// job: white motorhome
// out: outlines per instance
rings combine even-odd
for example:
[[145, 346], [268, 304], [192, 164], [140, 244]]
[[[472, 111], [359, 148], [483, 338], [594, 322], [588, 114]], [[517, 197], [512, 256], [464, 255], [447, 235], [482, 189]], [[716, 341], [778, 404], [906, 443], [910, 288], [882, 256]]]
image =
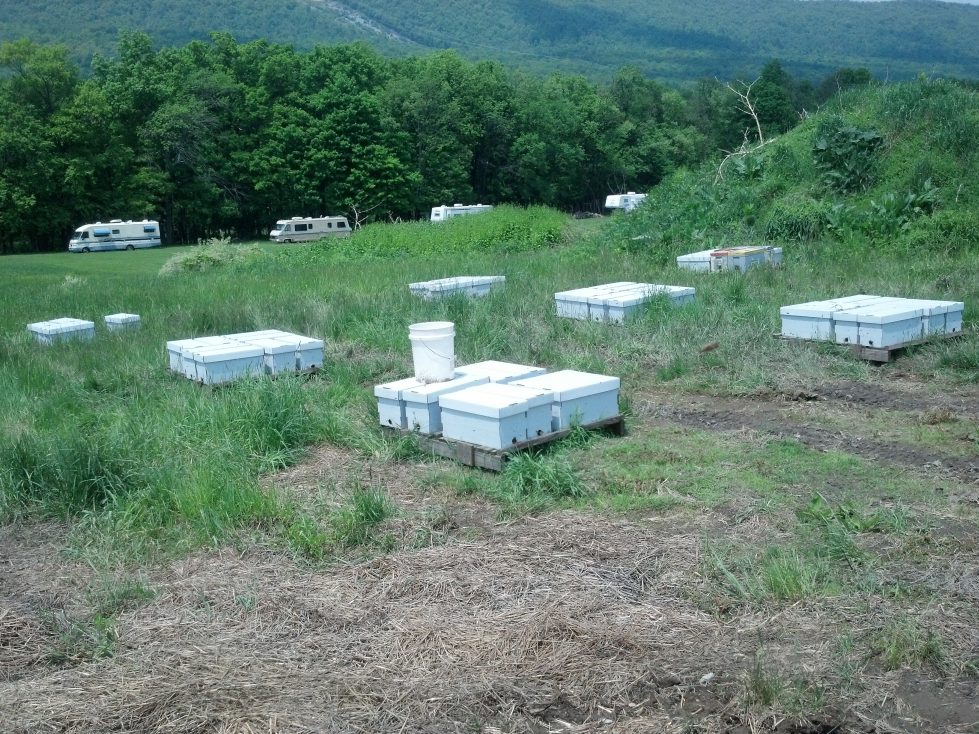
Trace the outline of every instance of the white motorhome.
[[83, 225], [76, 230], [69, 242], [68, 248], [69, 252], [80, 252], [84, 253], [111, 250], [131, 250], [161, 246], [159, 222], [152, 220], [137, 221], [114, 219], [107, 223], [99, 222]]
[[647, 195], [642, 193], [629, 192], [625, 194], [617, 194], [609, 195], [606, 199], [605, 208], [612, 209], [621, 209], [625, 211], [632, 211], [645, 199]]
[[456, 204], [452, 206], [441, 205], [432, 209], [430, 220], [433, 222], [443, 221], [454, 217], [485, 212], [493, 209], [492, 205], [485, 205], [481, 204], [471, 205]]
[[301, 217], [296, 216], [289, 219], [277, 220], [275, 228], [270, 231], [270, 240], [277, 242], [301, 242], [319, 239], [330, 236], [349, 236], [350, 228], [347, 218], [341, 216]]

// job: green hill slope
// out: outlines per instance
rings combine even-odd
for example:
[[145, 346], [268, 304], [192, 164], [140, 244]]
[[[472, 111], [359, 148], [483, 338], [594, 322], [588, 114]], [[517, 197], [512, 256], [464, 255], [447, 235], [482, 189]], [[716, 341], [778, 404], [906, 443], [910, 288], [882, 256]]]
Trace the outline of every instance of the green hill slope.
[[880, 77], [907, 78], [921, 72], [964, 77], [979, 77], [979, 56], [974, 39], [979, 35], [979, 6], [933, 2], [852, 3], [845, 0], [801, 1], [707, 0], [618, 0], [612, 4], [595, 0], [299, 0], [212, 0], [206, 4], [180, 0], [40, 0], [30, 3], [0, 0], [0, 41], [23, 37], [67, 44], [81, 60], [98, 51], [111, 51], [119, 30], [144, 30], [162, 45], [178, 45], [216, 30], [228, 30], [240, 40], [262, 38], [308, 48], [316, 44], [366, 39], [387, 53], [413, 53], [423, 49], [456, 48], [471, 58], [492, 58], [539, 72], [563, 70], [607, 79], [618, 67], [634, 63], [651, 76], [676, 81], [712, 76], [751, 76], [767, 59], [778, 57], [794, 73], [816, 78], [842, 66], [865, 66]]
[[[652, 191], [644, 206], [632, 216], [619, 218], [615, 238], [647, 250], [651, 256], [665, 263], [682, 253], [719, 246], [765, 242], [789, 248], [818, 245], [855, 258], [893, 254], [929, 259], [979, 252], [979, 158], [974, 141], [979, 138], [979, 94], [952, 82], [922, 80], [849, 91], [788, 133], [747, 154], [708, 164], [698, 171], [677, 173]], [[974, 281], [974, 272], [961, 275]]]

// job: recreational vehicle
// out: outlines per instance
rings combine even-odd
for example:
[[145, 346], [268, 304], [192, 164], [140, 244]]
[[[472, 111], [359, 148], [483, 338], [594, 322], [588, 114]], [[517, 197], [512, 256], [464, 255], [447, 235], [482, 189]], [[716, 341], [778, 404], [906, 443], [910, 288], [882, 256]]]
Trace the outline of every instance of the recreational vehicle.
[[481, 213], [493, 209], [492, 205], [481, 205], [483, 204], [471, 205], [456, 204], [452, 206], [439, 206], [432, 209], [430, 218], [432, 222], [443, 221], [450, 218], [464, 215]]
[[624, 194], [614, 194], [607, 197], [605, 204], [605, 208], [612, 209], [621, 209], [625, 211], [630, 211], [634, 209], [646, 198], [646, 194], [631, 192]]
[[348, 221], [345, 217], [336, 216], [330, 217], [323, 216], [318, 218], [308, 217], [292, 217], [291, 219], [277, 220], [275, 228], [270, 231], [270, 240], [277, 242], [299, 242], [315, 240], [330, 236], [347, 236], [351, 233]]
[[158, 221], [148, 220], [137, 221], [114, 219], [107, 223], [99, 222], [83, 225], [76, 230], [69, 242], [68, 248], [69, 252], [88, 252], [112, 250], [133, 250], [139, 248], [161, 247], [160, 229]]

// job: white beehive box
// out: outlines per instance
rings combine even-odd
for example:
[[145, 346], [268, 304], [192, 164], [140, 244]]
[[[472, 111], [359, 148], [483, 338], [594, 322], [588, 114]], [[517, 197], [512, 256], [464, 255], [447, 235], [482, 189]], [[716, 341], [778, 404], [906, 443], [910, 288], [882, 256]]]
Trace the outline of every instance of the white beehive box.
[[878, 296], [860, 294], [854, 296], [810, 302], [781, 307], [782, 336], [789, 338], [835, 341], [834, 315], [846, 309], [870, 304], [882, 298]]
[[737, 247], [720, 249], [713, 252], [711, 270], [717, 272], [726, 271], [745, 272], [752, 267], [771, 263], [771, 247]]
[[299, 335], [295, 335], [297, 346], [296, 356], [297, 360], [296, 365], [296, 369], [301, 371], [314, 368], [321, 369], [324, 363], [324, 340]]
[[180, 359], [178, 371], [190, 379], [198, 379], [196, 366], [193, 356], [193, 351], [201, 349], [238, 346], [239, 344], [224, 336], [207, 336], [183, 341], [183, 343], [175, 342], [168, 343], [168, 351], [171, 344], [180, 344], [179, 349]]
[[263, 357], [264, 373], [274, 375], [295, 372], [297, 368], [297, 344], [292, 340], [270, 336], [268, 337], [250, 339], [246, 345], [263, 349]]
[[519, 381], [513, 384], [549, 391], [553, 396], [552, 413], [552, 431], [568, 429], [576, 424], [583, 425], [619, 415], [618, 400], [620, 378], [572, 370], [563, 370]]
[[677, 257], [677, 265], [682, 269], [704, 272], [715, 272], [728, 271], [743, 272], [755, 265], [766, 265], [779, 266], [782, 262], [782, 248], [767, 246], [726, 248], [701, 251]]
[[707, 272], [711, 271], [711, 265], [712, 261], [711, 254], [714, 250], [705, 250], [678, 256], [676, 260], [679, 268], [692, 271]]
[[378, 410], [380, 425], [390, 427], [403, 429], [408, 428], [405, 402], [402, 395], [404, 389], [422, 387], [425, 383], [414, 377], [377, 385], [374, 389], [374, 394], [378, 401]]
[[667, 295], [674, 306], [694, 300], [695, 289], [688, 287], [629, 282], [618, 282], [556, 293], [555, 298], [558, 316], [583, 320], [608, 321], [619, 324], [628, 316], [637, 310], [645, 303], [661, 295]]
[[500, 383], [487, 383], [441, 396], [439, 400], [442, 417], [442, 437], [494, 449], [502, 449], [551, 432], [551, 395], [547, 390]]
[[223, 384], [243, 377], [261, 375], [264, 371], [264, 350], [258, 346], [242, 344], [195, 347], [190, 352], [195, 371], [195, 379], [205, 384]]
[[962, 316], [964, 309], [964, 304], [960, 302], [933, 300], [915, 299], [915, 303], [924, 310], [923, 319], [925, 336], [953, 334], [960, 332], [962, 327]]
[[458, 276], [408, 284], [412, 294], [430, 300], [440, 298], [454, 294], [462, 294], [472, 297], [479, 297], [487, 295], [493, 287], [505, 285], [505, 276]]
[[616, 293], [606, 298], [602, 310], [602, 320], [614, 323], [624, 323], [625, 319], [640, 309], [643, 305], [660, 296], [666, 295], [672, 305], [679, 305], [693, 301], [696, 289], [689, 287], [644, 284], [637, 288]]
[[922, 307], [921, 302], [912, 299], [892, 298], [882, 298], [879, 302], [848, 309], [834, 315], [836, 342], [843, 344], [858, 344], [866, 347], [885, 348], [922, 339], [926, 334], [926, 309]]
[[47, 345], [60, 341], [72, 339], [89, 340], [93, 339], [95, 334], [94, 322], [67, 317], [63, 317], [47, 321], [27, 324], [27, 330], [34, 335], [39, 343]]
[[422, 383], [414, 387], [406, 387], [401, 390], [401, 398], [404, 402], [406, 428], [425, 434], [439, 433], [442, 429], [441, 413], [439, 406], [439, 397], [468, 387], [489, 382], [485, 376], [463, 376], [448, 381], [432, 383]]
[[139, 328], [140, 324], [140, 315], [124, 313], [119, 313], [115, 314], [107, 315], [104, 318], [108, 331], [122, 330], [133, 328]]
[[543, 374], [548, 370], [544, 368], [493, 360], [489, 360], [456, 367], [455, 376], [485, 376], [492, 383], [506, 383]]
[[594, 287], [588, 299], [588, 319], [595, 321], [608, 321], [610, 300], [617, 298], [620, 305], [624, 298], [631, 301], [637, 296], [641, 299], [635, 306], [640, 305], [646, 297], [646, 284], [631, 282], [618, 282]]
[[556, 314], [560, 317], [582, 320], [587, 320], [589, 316], [589, 298], [598, 291], [594, 288], [583, 288], [555, 293]]

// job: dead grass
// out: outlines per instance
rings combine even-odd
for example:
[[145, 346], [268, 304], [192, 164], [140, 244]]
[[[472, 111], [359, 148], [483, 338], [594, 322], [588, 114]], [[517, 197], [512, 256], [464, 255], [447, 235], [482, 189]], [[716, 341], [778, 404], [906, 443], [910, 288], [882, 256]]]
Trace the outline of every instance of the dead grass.
[[[738, 607], [723, 613], [709, 606], [716, 590], [700, 573], [703, 535], [760, 544], [774, 531], [762, 518], [738, 525], [710, 512], [681, 522], [667, 517], [636, 523], [575, 512], [562, 512], [495, 527], [475, 539], [452, 538], [442, 544], [318, 570], [304, 570], [279, 553], [254, 548], [242, 554], [226, 551], [195, 555], [150, 576], [157, 596], [139, 609], [120, 613], [116, 656], [59, 669], [36, 664], [39, 631], [22, 618], [3, 627], [23, 631], [5, 635], [8, 675], [0, 690], [0, 718], [11, 732], [282, 732], [415, 731], [532, 732], [585, 731], [659, 732], [788, 731], [818, 731], [818, 723], [880, 719], [879, 687], [894, 690], [902, 683], [894, 673], [873, 673], [874, 659], [864, 658], [859, 694], [848, 702], [858, 714], [840, 714], [832, 649], [841, 628], [873, 640], [903, 603], [869, 605], [860, 597], [816, 599], [758, 609]], [[956, 604], [949, 608], [926, 607], [914, 623], [959, 636], [947, 659], [957, 659], [959, 647], [978, 642], [969, 627], [975, 614]], [[750, 673], [760, 652], [781, 693], [770, 701], [752, 697]], [[818, 707], [786, 714], [789, 696], [816, 684], [832, 691]], [[800, 729], [775, 728], [787, 715]]]

